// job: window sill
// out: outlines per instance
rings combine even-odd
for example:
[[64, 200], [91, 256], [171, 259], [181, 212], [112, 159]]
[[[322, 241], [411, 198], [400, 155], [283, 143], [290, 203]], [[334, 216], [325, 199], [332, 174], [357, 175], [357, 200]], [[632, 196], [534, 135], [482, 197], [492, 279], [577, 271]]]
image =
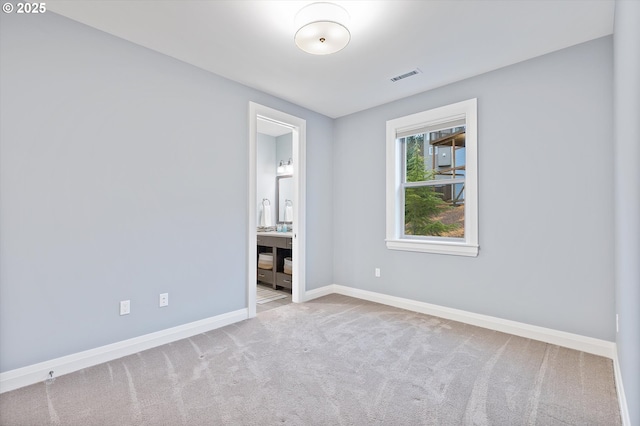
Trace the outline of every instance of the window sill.
[[473, 245], [465, 243], [425, 241], [398, 239], [391, 240], [387, 239], [386, 244], [388, 249], [395, 250], [421, 252], [439, 254], [473, 257], [477, 257], [479, 249], [479, 245]]

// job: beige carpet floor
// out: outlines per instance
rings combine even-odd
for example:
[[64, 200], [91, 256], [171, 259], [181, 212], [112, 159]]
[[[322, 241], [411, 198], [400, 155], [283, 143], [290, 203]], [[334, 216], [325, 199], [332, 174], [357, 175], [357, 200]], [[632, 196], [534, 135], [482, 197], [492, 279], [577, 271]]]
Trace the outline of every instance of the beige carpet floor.
[[57, 378], [52, 384], [40, 383], [0, 395], [0, 425], [39, 425], [355, 425], [621, 425], [611, 359], [471, 326], [338, 295], [331, 295], [303, 304], [291, 304], [264, 312], [255, 318]]

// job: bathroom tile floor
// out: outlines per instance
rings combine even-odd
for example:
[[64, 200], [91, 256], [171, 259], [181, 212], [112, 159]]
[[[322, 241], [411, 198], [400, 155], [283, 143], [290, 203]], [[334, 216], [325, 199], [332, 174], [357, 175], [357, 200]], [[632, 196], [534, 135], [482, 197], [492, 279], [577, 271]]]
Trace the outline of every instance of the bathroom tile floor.
[[273, 290], [271, 286], [263, 286], [260, 284], [257, 285], [258, 289], [263, 288], [267, 288], [273, 291], [278, 291], [276, 292], [281, 293], [287, 297], [280, 299], [256, 305], [256, 310], [257, 314], [266, 311], [286, 305], [292, 303], [292, 296], [290, 292], [283, 289]]

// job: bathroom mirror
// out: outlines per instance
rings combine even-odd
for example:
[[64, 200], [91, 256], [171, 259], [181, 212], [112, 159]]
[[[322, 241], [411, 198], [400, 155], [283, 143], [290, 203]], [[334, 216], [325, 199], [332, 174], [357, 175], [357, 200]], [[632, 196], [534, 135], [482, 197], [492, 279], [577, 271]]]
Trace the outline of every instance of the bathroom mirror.
[[277, 176], [276, 197], [277, 197], [278, 215], [277, 222], [289, 223], [293, 223], [293, 175]]

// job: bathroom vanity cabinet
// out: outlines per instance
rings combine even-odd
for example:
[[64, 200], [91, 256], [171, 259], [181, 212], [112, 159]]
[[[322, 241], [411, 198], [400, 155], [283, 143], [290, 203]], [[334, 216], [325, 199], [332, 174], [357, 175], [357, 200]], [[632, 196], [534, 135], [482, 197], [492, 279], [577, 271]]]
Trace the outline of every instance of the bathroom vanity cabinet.
[[271, 232], [259, 232], [257, 235], [257, 252], [259, 257], [261, 253], [267, 253], [273, 255], [273, 265], [272, 269], [265, 269], [257, 268], [257, 280], [264, 284], [269, 284], [275, 289], [279, 287], [292, 289], [292, 275], [286, 274], [284, 271], [285, 258], [292, 258], [292, 234], [289, 232], [285, 233]]

